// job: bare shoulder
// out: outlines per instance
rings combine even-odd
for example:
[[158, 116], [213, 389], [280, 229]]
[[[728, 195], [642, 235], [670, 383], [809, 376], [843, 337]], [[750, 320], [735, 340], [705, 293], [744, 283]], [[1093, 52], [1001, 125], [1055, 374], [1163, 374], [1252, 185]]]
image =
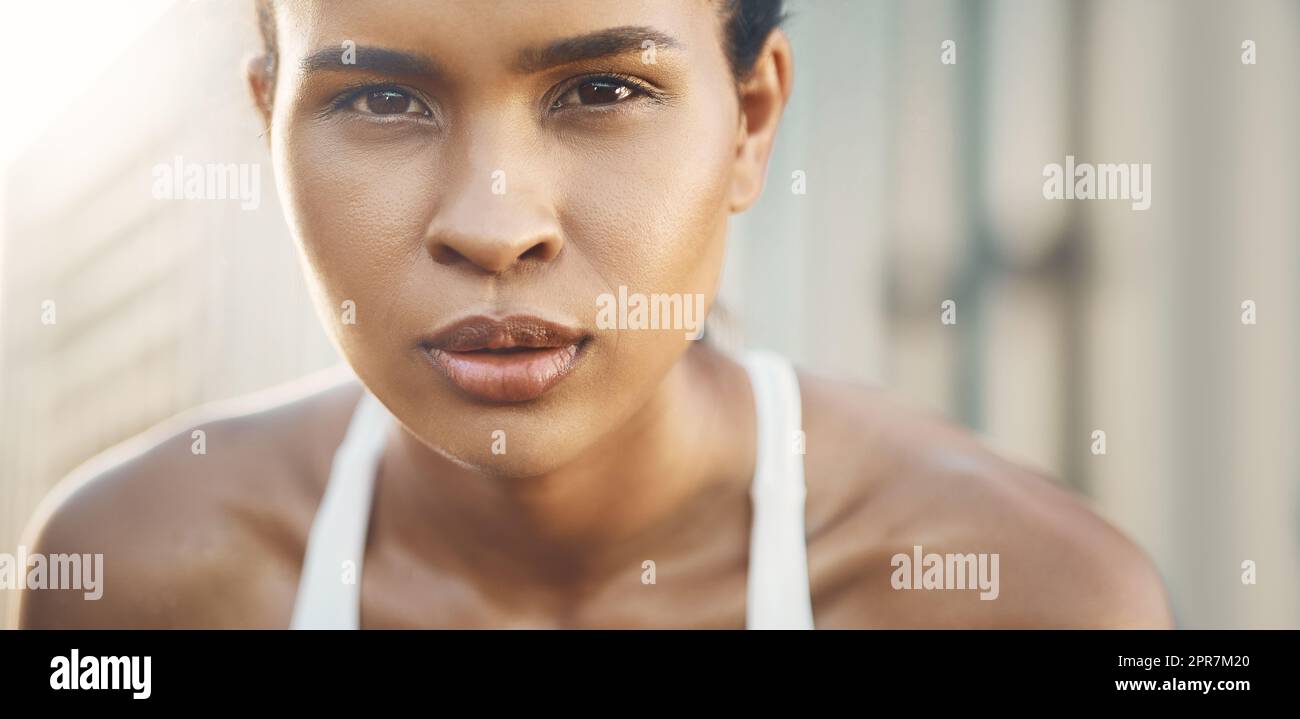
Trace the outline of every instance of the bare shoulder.
[[285, 626], [288, 610], [281, 598], [294, 588], [306, 531], [323, 489], [333, 449], [341, 440], [361, 387], [348, 373], [336, 371], [186, 413], [111, 449], [77, 468], [48, 496], [29, 523], [23, 542], [29, 556], [81, 555], [88, 565], [100, 554], [99, 598], [90, 600], [84, 590], [24, 589], [17, 608], [19, 627], [132, 627]]
[[801, 373], [807, 450], [809, 559], [819, 626], [874, 627], [1170, 627], [1172, 622], [1165, 589], [1152, 562], [1138, 546], [1089, 507], [1083, 498], [1037, 471], [999, 457], [972, 434], [940, 418], [906, 406], [883, 391]]

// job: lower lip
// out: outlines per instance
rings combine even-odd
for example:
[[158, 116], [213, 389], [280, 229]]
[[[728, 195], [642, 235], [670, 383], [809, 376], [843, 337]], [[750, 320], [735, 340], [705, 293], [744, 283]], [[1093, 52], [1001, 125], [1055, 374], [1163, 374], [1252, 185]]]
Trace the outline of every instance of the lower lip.
[[436, 364], [453, 384], [472, 397], [484, 401], [505, 403], [530, 401], [539, 397], [569, 374], [581, 356], [582, 342], [565, 347], [532, 349], [510, 353], [476, 352], [462, 352], [431, 349], [430, 354]]

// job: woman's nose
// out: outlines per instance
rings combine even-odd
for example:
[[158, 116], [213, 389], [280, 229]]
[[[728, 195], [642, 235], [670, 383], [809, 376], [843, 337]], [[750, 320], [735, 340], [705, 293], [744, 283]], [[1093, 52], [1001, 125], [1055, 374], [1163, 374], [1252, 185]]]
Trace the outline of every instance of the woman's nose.
[[545, 192], [536, 178], [526, 178], [519, 172], [513, 178], [500, 169], [490, 171], [479, 169], [456, 189], [453, 196], [441, 205], [427, 232], [426, 243], [429, 254], [438, 263], [449, 266], [462, 265], [492, 274], [506, 273], [520, 263], [548, 262], [558, 256], [564, 243], [558, 221]]

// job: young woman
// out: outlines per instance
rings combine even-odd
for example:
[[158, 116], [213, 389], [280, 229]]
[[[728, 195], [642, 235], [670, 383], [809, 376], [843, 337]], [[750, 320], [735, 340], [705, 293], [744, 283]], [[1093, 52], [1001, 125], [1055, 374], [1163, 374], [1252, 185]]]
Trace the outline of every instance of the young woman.
[[[794, 73], [778, 0], [487, 2], [268, 0], [261, 5], [267, 53], [248, 68], [253, 95], [266, 120], [278, 187], [322, 319], [354, 374], [255, 411], [192, 418], [80, 472], [36, 523], [31, 552], [103, 552], [106, 590], [96, 603], [75, 592], [29, 591], [21, 599], [20, 624], [29, 627], [1165, 627], [1171, 622], [1164, 590], [1149, 560], [1129, 541], [1045, 477], [991, 455], [964, 432], [895, 404], [878, 391], [814, 377], [765, 352], [731, 356], [689, 336], [679, 321], [653, 329], [598, 320], [609, 297], [715, 298], [729, 216], [756, 202]], [[206, 431], [206, 455], [190, 452], [194, 428]]]

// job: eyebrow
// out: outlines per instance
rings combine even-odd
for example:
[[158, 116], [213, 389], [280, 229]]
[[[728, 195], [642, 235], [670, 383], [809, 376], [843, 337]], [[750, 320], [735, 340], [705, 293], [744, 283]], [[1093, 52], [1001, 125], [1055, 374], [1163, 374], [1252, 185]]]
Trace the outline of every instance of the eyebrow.
[[[569, 63], [643, 51], [649, 42], [655, 49], [680, 47], [680, 43], [670, 35], [646, 26], [620, 26], [559, 40], [540, 47], [525, 49], [518, 54], [513, 66], [516, 72], [531, 73]], [[300, 64], [303, 75], [323, 70], [346, 71], [369, 71], [386, 74], [436, 78], [445, 75], [444, 71], [432, 59], [418, 54], [384, 48], [356, 46], [352, 62], [344, 62], [344, 50], [341, 46], [321, 49], [304, 58]]]
[[657, 49], [678, 47], [679, 43], [670, 35], [646, 26], [620, 26], [556, 41], [539, 48], [526, 49], [518, 54], [514, 67], [519, 72], [530, 73], [573, 62], [644, 51], [647, 42]]
[[443, 74], [441, 68], [429, 58], [417, 54], [383, 48], [356, 46], [354, 62], [345, 62], [343, 49], [341, 44], [338, 48], [329, 47], [319, 50], [302, 60], [300, 66], [304, 74], [322, 70], [363, 70], [395, 75], [437, 77]]

